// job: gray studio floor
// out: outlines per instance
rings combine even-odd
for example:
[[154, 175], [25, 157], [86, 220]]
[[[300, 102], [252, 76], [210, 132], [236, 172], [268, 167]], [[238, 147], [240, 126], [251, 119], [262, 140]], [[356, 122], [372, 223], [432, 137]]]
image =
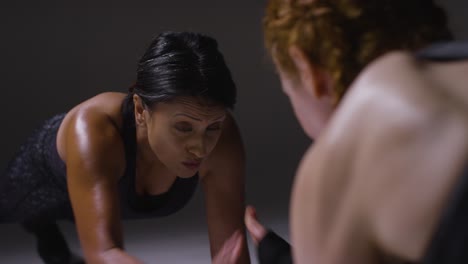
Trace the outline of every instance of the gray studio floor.
[[[127, 250], [147, 263], [210, 263], [209, 248], [201, 196], [199, 191], [188, 206], [173, 216], [158, 219], [125, 221], [124, 225], [125, 239]], [[34, 249], [34, 239], [17, 225], [9, 224], [0, 224], [0, 264], [21, 263], [41, 263]], [[259, 207], [259, 213], [268, 224], [282, 235], [287, 237], [287, 225], [285, 209], [275, 213], [264, 213]], [[74, 227], [70, 222], [59, 222], [69, 242], [70, 246], [75, 252], [79, 252], [79, 247]], [[249, 244], [252, 263], [258, 263], [250, 239]]]

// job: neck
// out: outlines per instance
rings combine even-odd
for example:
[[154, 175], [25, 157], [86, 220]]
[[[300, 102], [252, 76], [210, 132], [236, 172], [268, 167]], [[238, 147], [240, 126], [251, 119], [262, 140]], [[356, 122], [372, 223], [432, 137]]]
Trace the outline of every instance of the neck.
[[166, 166], [162, 163], [154, 153], [150, 146], [148, 139], [147, 132], [146, 128], [138, 126], [136, 128], [136, 157], [137, 163], [139, 167], [143, 166], [146, 169], [157, 169], [158, 171], [162, 171], [167, 170]]

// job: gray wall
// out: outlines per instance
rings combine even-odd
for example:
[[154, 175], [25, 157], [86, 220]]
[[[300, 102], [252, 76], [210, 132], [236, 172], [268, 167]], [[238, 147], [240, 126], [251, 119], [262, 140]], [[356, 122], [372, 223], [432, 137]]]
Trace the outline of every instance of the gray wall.
[[[3, 125], [0, 156], [0, 168], [4, 167], [19, 145], [35, 126], [48, 117], [59, 112], [66, 111], [83, 100], [103, 91], [124, 91], [134, 80], [137, 60], [154, 36], [164, 30], [187, 30], [203, 32], [216, 38], [237, 83], [239, 96], [235, 114], [241, 128], [247, 148], [248, 156], [247, 192], [250, 201], [258, 203], [274, 200], [287, 200], [290, 181], [296, 163], [308, 141], [298, 126], [285, 98], [281, 94], [279, 85], [263, 47], [261, 29], [261, 21], [263, 1], [226, 1], [204, 0], [190, 1], [173, 0], [169, 1], [135, 1], [131, 5], [117, 4], [102, 6], [55, 3], [42, 3], [35, 6], [21, 6], [4, 9], [2, 16], [5, 21], [1, 43], [3, 99], [1, 106], [0, 121]], [[264, 184], [269, 188], [262, 188]]]
[[[275, 226], [275, 219], [281, 219], [282, 233], [286, 235], [288, 201], [292, 179], [300, 157], [310, 142], [305, 136], [295, 120], [286, 98], [282, 95], [277, 78], [274, 74], [262, 42], [261, 21], [265, 1], [230, 1], [208, 0], [186, 1], [179, 0], [163, 1], [150, 1], [144, 0], [125, 4], [115, 1], [111, 4], [95, 3], [64, 3], [60, 1], [37, 2], [3, 6], [0, 12], [2, 38], [0, 42], [2, 98], [0, 106], [1, 137], [0, 168], [4, 168], [7, 162], [33, 128], [46, 118], [56, 113], [66, 111], [83, 100], [103, 91], [124, 91], [134, 81], [136, 63], [145, 48], [156, 34], [164, 30], [186, 30], [203, 32], [216, 38], [237, 83], [239, 92], [238, 103], [235, 114], [241, 128], [248, 154], [247, 179], [247, 202], [258, 206], [260, 214], [268, 224]], [[468, 38], [467, 18], [468, 2], [460, 0], [443, 1], [451, 16], [451, 25], [460, 38]], [[199, 192], [187, 209], [172, 218], [172, 222], [186, 224], [188, 216], [191, 222], [203, 222], [202, 196]], [[148, 223], [142, 227], [129, 226], [129, 234], [149, 228]], [[0, 251], [7, 245], [0, 241]]]

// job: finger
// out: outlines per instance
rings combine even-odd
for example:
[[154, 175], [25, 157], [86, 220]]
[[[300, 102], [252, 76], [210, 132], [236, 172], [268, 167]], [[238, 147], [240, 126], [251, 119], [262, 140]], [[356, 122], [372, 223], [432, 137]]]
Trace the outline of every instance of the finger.
[[238, 230], [236, 230], [227, 241], [226, 241], [224, 246], [222, 247], [228, 252], [233, 252], [231, 251], [235, 248], [238, 238], [239, 240], [240, 235], [240, 231]]
[[253, 206], [247, 206], [245, 214], [245, 224], [256, 246], [263, 238], [264, 238], [267, 232], [266, 228], [261, 224], [258, 222], [256, 212]]
[[238, 245], [241, 240], [241, 235], [240, 231], [235, 231], [224, 243], [222, 247], [219, 250], [216, 255], [213, 259], [213, 264], [228, 264], [235, 263], [239, 257], [240, 255], [240, 250], [237, 248], [241, 248]]
[[243, 244], [243, 237], [239, 232], [237, 236], [235, 237], [234, 246], [232, 250], [232, 255], [231, 253], [230, 259], [231, 263], [237, 263], [238, 259], [240, 258], [242, 246]]

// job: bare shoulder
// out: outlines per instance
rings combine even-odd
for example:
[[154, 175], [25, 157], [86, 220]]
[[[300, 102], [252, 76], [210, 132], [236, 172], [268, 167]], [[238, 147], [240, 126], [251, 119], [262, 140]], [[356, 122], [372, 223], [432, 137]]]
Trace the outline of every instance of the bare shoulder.
[[354, 97], [348, 104], [354, 111], [354, 123], [359, 123], [357, 136], [362, 138], [359, 149], [363, 149], [367, 146], [377, 149], [394, 146], [396, 141], [422, 132], [442, 113], [447, 110], [447, 105], [444, 100], [440, 100], [437, 84], [428, 79], [424, 71], [425, 66], [416, 60], [409, 52], [395, 51], [382, 56], [365, 68], [350, 88]]
[[429, 64], [418, 62], [408, 53], [396, 52], [383, 56], [367, 68], [353, 86], [356, 91], [366, 95], [362, 109], [359, 113], [362, 117], [359, 140], [360, 144], [356, 149], [353, 172], [355, 176], [354, 192], [365, 209], [375, 240], [379, 247], [387, 252], [416, 262], [421, 257], [435, 226], [446, 199], [458, 175], [460, 169], [466, 161], [467, 143], [467, 131], [466, 112], [461, 111], [451, 100], [456, 97], [451, 89], [451, 84], [442, 79], [434, 78], [428, 74]]
[[61, 144], [62, 158], [66, 164], [66, 176], [70, 199], [77, 222], [77, 227], [86, 255], [91, 258], [98, 258], [99, 254], [110, 248], [118, 247], [122, 244], [121, 229], [119, 220], [118, 182], [124, 173], [126, 165], [125, 154], [125, 149], [119, 125], [121, 103], [125, 95], [114, 93], [104, 93], [96, 96], [78, 105], [68, 113], [60, 128], [57, 142]]
[[104, 92], [90, 98], [82, 102], [73, 108], [68, 112], [66, 117], [74, 115], [79, 112], [79, 113], [88, 112], [96, 114], [102, 114], [107, 116], [119, 125], [121, 122], [121, 108], [123, 100], [126, 94], [114, 92]]
[[[369, 252], [363, 249], [373, 248], [371, 244], [372, 230], [367, 218], [367, 201], [378, 201], [382, 195], [371, 197], [375, 194], [379, 195], [375, 188], [369, 188], [369, 183], [382, 171], [387, 170], [390, 177], [392, 170], [391, 166], [382, 167], [378, 160], [387, 158], [381, 154], [392, 148], [398, 140], [404, 141], [422, 122], [420, 112], [414, 110], [412, 105], [400, 93], [384, 86], [391, 84], [385, 83], [389, 70], [395, 65], [403, 64], [412, 67], [404, 54], [392, 54], [366, 69], [356, 81], [341, 102], [323, 133], [305, 155], [296, 174], [291, 204], [292, 238], [295, 245], [295, 258], [300, 259], [314, 259], [318, 262], [324, 261], [346, 261], [335, 259], [340, 256], [357, 257], [353, 261], [357, 263], [371, 257], [373, 252]], [[317, 249], [313, 253], [310, 249]]]
[[[416, 155], [411, 150], [423, 151], [423, 149], [428, 151], [437, 144], [433, 142], [445, 140], [450, 143], [449, 137], [455, 137], [462, 140], [459, 132], [466, 130], [466, 113], [450, 101], [454, 96], [449, 90], [449, 84], [429, 78], [427, 70], [428, 65], [417, 61], [410, 53], [402, 52], [392, 52], [375, 61], [365, 70], [352, 86], [352, 91], [355, 95], [353, 100], [349, 100], [350, 108], [355, 108], [353, 123], [359, 124], [355, 129], [360, 133], [355, 133], [356, 138], [359, 142], [355, 163], [360, 164], [373, 163], [372, 159], [390, 161], [389, 157], [396, 155], [402, 158], [402, 153], [409, 155]], [[402, 162], [396, 156], [395, 161]], [[395, 153], [390, 152], [395, 149]]]
[[[379, 248], [390, 254], [416, 261], [420, 257], [437, 220], [437, 216], [460, 168], [465, 163], [468, 144], [466, 115], [456, 111], [453, 106], [440, 96], [442, 83], [435, 82], [428, 77], [425, 67], [405, 52], [394, 52], [383, 56], [367, 67], [355, 81], [340, 104], [324, 133], [304, 157], [295, 180], [292, 203], [292, 234], [296, 249], [296, 258], [311, 259], [318, 256], [339, 256], [340, 254], [325, 254], [330, 250], [341, 248], [353, 251], [364, 248]], [[311, 248], [318, 248], [320, 252], [311, 252]], [[367, 252], [362, 252], [362, 256], [366, 257]]]
[[[382, 56], [371, 63], [364, 69], [355, 83], [359, 86], [364, 85], [377, 85], [381, 87], [405, 90], [412, 92], [421, 92], [438, 97], [439, 100], [452, 100], [452, 103], [462, 103], [465, 108], [468, 104], [468, 91], [465, 86], [468, 81], [468, 60], [458, 60], [441, 62], [428, 60], [418, 59], [411, 53], [403, 51], [393, 51]], [[407, 88], [412, 85], [415, 88]]]
[[[120, 133], [122, 122], [121, 109], [122, 101], [126, 94], [109, 92], [99, 94], [79, 104], [69, 111], [65, 117], [59, 129], [57, 136], [57, 146], [60, 157], [65, 161], [67, 160], [67, 155], [70, 151], [71, 145], [80, 146], [87, 146], [87, 151], [94, 151], [94, 149], [104, 145], [113, 146], [117, 147], [122, 145]], [[75, 141], [82, 141], [81, 145], [76, 145]]]
[[406, 77], [413, 76], [419, 71], [421, 66], [420, 64], [411, 53], [403, 51], [392, 51], [379, 57], [365, 67], [359, 75], [354, 84], [354, 86], [371, 85], [389, 85], [398, 84], [405, 80]]
[[352, 86], [358, 90], [374, 93], [385, 94], [389, 99], [397, 97], [401, 100], [404, 99], [410, 105], [438, 110], [452, 106], [460, 109], [453, 109], [467, 112], [468, 106], [468, 91], [466, 88], [466, 82], [468, 82], [468, 61], [440, 62], [421, 60], [416, 58], [413, 54], [403, 51], [394, 51], [386, 54], [377, 59], [366, 67], [358, 77]]

